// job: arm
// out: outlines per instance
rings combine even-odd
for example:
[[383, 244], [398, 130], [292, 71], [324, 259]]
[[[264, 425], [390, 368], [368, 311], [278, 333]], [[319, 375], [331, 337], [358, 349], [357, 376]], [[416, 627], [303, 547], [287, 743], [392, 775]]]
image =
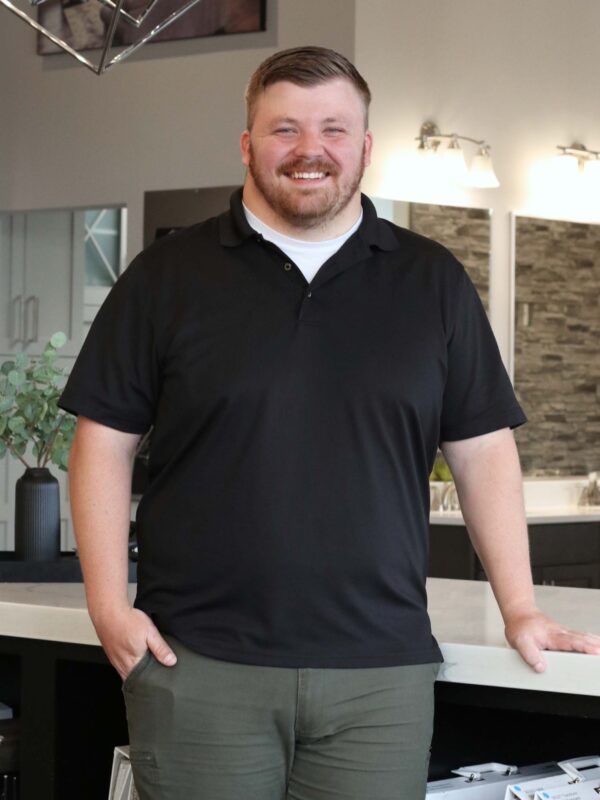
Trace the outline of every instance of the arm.
[[131, 608], [128, 598], [128, 543], [133, 459], [139, 436], [118, 431], [79, 416], [69, 462], [69, 488], [75, 535], [84, 578], [89, 613], [105, 652], [123, 680], [148, 649], [167, 667], [175, 662], [175, 656], [148, 616], [140, 610]]
[[512, 432], [507, 428], [495, 432], [459, 441], [443, 442], [442, 450], [454, 477], [465, 522], [473, 545], [488, 577], [504, 621], [506, 638], [526, 662], [539, 673], [546, 669], [541, 650], [564, 650], [600, 654], [600, 637], [568, 630], [541, 613], [536, 607], [529, 558], [528, 537], [518, 453]]

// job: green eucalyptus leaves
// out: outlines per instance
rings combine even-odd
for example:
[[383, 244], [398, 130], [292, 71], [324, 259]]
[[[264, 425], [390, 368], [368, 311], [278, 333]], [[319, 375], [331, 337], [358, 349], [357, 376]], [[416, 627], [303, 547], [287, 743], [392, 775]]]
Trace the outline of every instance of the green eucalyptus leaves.
[[[0, 459], [9, 453], [20, 460], [25, 466], [45, 467], [50, 461], [66, 471], [69, 452], [75, 429], [75, 417], [59, 409], [58, 402], [62, 389], [64, 370], [55, 365], [57, 352], [66, 342], [65, 333], [57, 332], [52, 335], [41, 356], [32, 359], [25, 353], [19, 353], [11, 360], [4, 362], [0, 368]], [[31, 442], [36, 464], [29, 464], [26, 459], [27, 446]]]

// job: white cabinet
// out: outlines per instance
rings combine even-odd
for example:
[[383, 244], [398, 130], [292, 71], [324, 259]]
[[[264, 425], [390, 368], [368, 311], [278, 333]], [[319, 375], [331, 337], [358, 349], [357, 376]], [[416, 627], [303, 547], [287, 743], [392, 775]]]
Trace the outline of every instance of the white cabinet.
[[13, 213], [0, 215], [0, 284], [1, 290], [0, 309], [2, 320], [0, 344], [0, 353], [12, 353], [24, 350], [33, 354], [40, 353], [54, 331], [62, 330], [67, 336], [67, 342], [61, 353], [65, 355], [76, 355], [80, 348], [83, 336], [84, 238], [84, 211], [51, 210]]

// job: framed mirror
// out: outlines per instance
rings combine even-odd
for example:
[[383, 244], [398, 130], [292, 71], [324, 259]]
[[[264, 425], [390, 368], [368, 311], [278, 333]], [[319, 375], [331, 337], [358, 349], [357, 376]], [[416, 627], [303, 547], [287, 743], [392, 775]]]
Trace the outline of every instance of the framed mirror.
[[513, 365], [515, 390], [530, 422], [515, 432], [525, 475], [580, 475], [600, 468], [600, 225], [513, 215], [514, 307], [514, 354]]

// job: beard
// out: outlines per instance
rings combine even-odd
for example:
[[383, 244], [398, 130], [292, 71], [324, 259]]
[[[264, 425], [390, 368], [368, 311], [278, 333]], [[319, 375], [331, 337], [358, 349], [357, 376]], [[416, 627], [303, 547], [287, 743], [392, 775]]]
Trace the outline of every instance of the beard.
[[[323, 159], [294, 159], [284, 163], [277, 169], [277, 175], [282, 181], [273, 180], [259, 167], [250, 142], [248, 170], [256, 187], [268, 204], [277, 215], [296, 228], [303, 229], [315, 228], [330, 221], [343, 211], [359, 189], [365, 168], [365, 147], [353, 172], [340, 179], [340, 169], [333, 163]], [[328, 175], [327, 185], [318, 187], [302, 186], [293, 186], [291, 180], [284, 176], [293, 172], [322, 172]]]

